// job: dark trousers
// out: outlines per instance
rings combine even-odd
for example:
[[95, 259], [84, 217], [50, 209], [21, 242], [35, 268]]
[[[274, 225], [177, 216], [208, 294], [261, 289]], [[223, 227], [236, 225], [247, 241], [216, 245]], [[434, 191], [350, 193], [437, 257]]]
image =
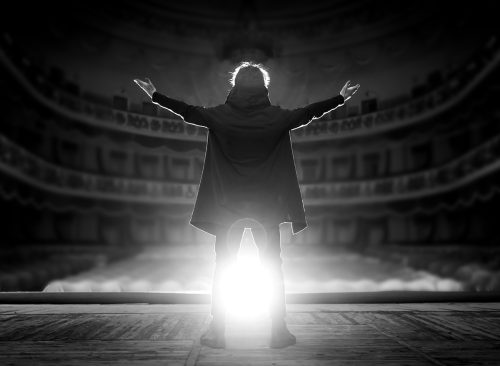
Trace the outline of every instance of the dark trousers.
[[[285, 319], [286, 311], [284, 281], [283, 277], [279, 226], [275, 225], [271, 227], [266, 227], [260, 226], [251, 228], [254, 239], [259, 251], [259, 258], [262, 266], [269, 275], [270, 287], [270, 304], [269, 313], [273, 321], [281, 321]], [[232, 227], [231, 229], [227, 228], [220, 228], [217, 233], [215, 247], [215, 269], [213, 278], [212, 293], [211, 313], [214, 319], [224, 321], [226, 309], [223, 299], [223, 280], [224, 274], [228, 267], [236, 261], [240, 243], [244, 229], [243, 227]]]

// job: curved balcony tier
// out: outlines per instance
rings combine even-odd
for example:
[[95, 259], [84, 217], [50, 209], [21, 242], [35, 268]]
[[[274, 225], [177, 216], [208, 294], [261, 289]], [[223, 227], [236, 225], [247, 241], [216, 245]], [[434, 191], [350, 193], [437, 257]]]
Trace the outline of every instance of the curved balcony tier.
[[[466, 186], [498, 171], [500, 167], [500, 134], [474, 149], [440, 167], [419, 172], [389, 178], [350, 182], [302, 184], [301, 188], [304, 204], [308, 206], [320, 206], [382, 203], [386, 204], [395, 201], [410, 200], [448, 192]], [[106, 176], [79, 172], [57, 166], [42, 159], [0, 135], [0, 171], [13, 178], [43, 191], [75, 197], [159, 205], [174, 204], [193, 204], [197, 193], [198, 184], [164, 182]]]
[[[413, 125], [448, 110], [462, 101], [497, 67], [500, 60], [500, 52], [497, 39], [492, 37], [485, 45], [482, 50], [464, 65], [451, 77], [436, 89], [420, 97], [395, 107], [357, 116], [331, 120], [319, 119], [304, 127], [291, 131], [292, 140], [296, 142], [318, 141], [361, 136], [384, 132]], [[130, 112], [91, 102], [51, 85], [42, 73], [30, 78], [15, 63], [4, 50], [0, 49], [0, 62], [37, 101], [65, 117], [94, 127], [154, 137], [195, 141], [206, 141], [207, 129], [185, 123], [179, 119], [165, 118]], [[23, 59], [22, 67], [30, 67], [30, 60]]]

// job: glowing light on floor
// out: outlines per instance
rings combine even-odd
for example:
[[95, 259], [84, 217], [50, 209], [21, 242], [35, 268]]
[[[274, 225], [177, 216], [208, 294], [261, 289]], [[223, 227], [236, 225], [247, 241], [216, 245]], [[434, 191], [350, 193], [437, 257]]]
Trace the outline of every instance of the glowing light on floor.
[[262, 267], [259, 259], [258, 250], [249, 231], [245, 230], [238, 255], [237, 262], [232, 265], [225, 274], [224, 283], [224, 298], [226, 306], [227, 316], [240, 319], [249, 319], [268, 314], [270, 291], [269, 284], [270, 280], [267, 274]]

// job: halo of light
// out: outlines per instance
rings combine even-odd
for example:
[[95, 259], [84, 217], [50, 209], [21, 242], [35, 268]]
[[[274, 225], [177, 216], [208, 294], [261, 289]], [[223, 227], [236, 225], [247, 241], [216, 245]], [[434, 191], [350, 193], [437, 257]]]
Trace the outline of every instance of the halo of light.
[[[250, 228], [263, 225], [252, 219], [233, 223], [233, 226], [244, 225], [245, 229], [239, 244], [235, 246], [239, 248], [236, 262], [229, 266], [223, 276], [223, 297], [226, 309], [227, 316], [241, 320], [245, 320], [253, 319], [267, 313], [269, 309], [270, 293], [270, 284], [272, 280], [261, 265], [258, 253], [258, 249], [252, 234], [250, 240], [247, 233], [251, 233]], [[229, 245], [234, 245], [239, 243], [229, 243]]]
[[240, 70], [248, 67], [255, 68], [259, 69], [262, 75], [265, 87], [268, 88], [270, 81], [270, 77], [268, 72], [264, 66], [260, 64], [249, 61], [246, 61], [241, 63], [230, 73], [231, 75], [230, 82], [231, 86], [235, 87], [236, 78]]

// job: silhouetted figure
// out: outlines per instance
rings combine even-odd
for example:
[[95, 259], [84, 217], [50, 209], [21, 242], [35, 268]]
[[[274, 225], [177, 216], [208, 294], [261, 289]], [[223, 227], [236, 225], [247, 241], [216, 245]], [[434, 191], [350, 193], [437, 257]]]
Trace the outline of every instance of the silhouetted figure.
[[[201, 338], [201, 344], [222, 349], [225, 345], [224, 331], [225, 327], [225, 310], [221, 295], [222, 291], [221, 284], [224, 271], [236, 258], [237, 252], [230, 249], [229, 229], [234, 222], [243, 218], [253, 218], [262, 224], [263, 229], [252, 228], [261, 261], [270, 274], [272, 290], [270, 312], [272, 323], [270, 346], [276, 348], [285, 347], [295, 343], [296, 339], [289, 331], [285, 323], [286, 308], [281, 253], [279, 223], [291, 222], [294, 235], [307, 227], [304, 208], [295, 169], [289, 131], [305, 125], [342, 104], [356, 92], [360, 85], [350, 86], [349, 80], [337, 96], [298, 109], [290, 110], [271, 105], [268, 94], [269, 75], [261, 65], [245, 62], [235, 69], [231, 82], [233, 86], [224, 104], [209, 108], [193, 106], [158, 93], [150, 80], [133, 80], [151, 97], [153, 102], [181, 116], [186, 122], [209, 129], [205, 161], [199, 190], [190, 223], [194, 226], [216, 236], [215, 250], [216, 262], [212, 291], [211, 324]], [[241, 229], [236, 236], [241, 240]]]

